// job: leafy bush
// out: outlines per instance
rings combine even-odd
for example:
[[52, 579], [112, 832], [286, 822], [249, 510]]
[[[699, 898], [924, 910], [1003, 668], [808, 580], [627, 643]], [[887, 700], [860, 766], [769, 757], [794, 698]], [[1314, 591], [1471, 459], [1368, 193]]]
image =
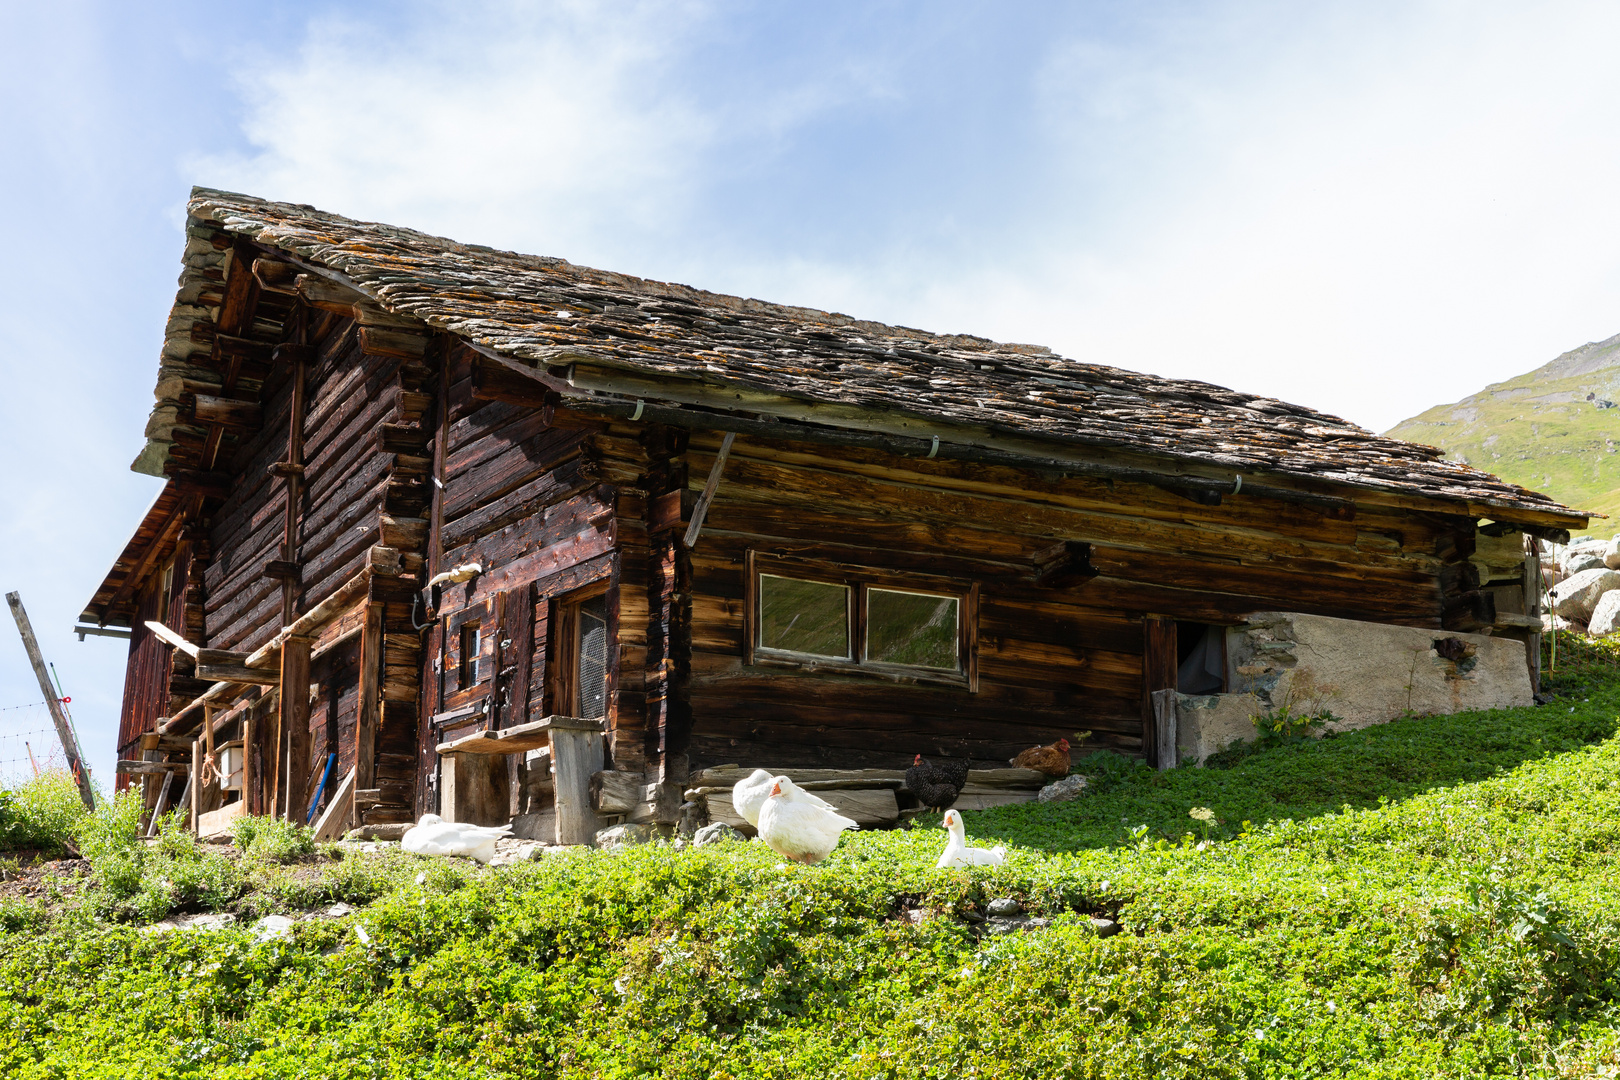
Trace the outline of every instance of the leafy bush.
[[131, 788], [117, 793], [113, 799], [102, 801], [94, 813], [83, 816], [76, 825], [75, 838], [82, 856], [90, 862], [94, 879], [113, 901], [127, 900], [140, 890], [145, 853], [140, 842], [144, 801], [139, 789]]
[[72, 840], [77, 824], [88, 814], [71, 774], [53, 769], [9, 790], [0, 791], [0, 850], [38, 849], [60, 854]]
[[282, 819], [249, 816], [236, 819], [232, 826], [235, 846], [251, 855], [273, 861], [289, 861], [315, 853], [314, 833], [312, 829]]

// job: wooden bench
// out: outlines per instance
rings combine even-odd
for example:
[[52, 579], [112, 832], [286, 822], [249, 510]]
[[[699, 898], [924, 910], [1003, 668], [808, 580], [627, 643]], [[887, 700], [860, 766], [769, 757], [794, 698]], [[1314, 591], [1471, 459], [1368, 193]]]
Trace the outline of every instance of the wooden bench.
[[[590, 779], [604, 767], [605, 721], [555, 715], [504, 729], [484, 731], [440, 744], [440, 816], [449, 821], [486, 825], [514, 823], [514, 834], [559, 845], [590, 844], [600, 824], [589, 799]], [[553, 804], [551, 810], [522, 815], [514, 822], [510, 800], [517, 755], [547, 747], [553, 780]]]

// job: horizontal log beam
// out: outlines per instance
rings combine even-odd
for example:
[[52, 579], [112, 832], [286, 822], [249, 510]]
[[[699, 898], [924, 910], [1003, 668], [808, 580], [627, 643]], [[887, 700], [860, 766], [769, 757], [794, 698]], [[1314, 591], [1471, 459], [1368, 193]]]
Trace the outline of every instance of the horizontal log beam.
[[262, 410], [259, 403], [198, 394], [195, 399], [194, 414], [198, 422], [216, 424], [225, 427], [244, 429], [257, 429], [262, 424]]

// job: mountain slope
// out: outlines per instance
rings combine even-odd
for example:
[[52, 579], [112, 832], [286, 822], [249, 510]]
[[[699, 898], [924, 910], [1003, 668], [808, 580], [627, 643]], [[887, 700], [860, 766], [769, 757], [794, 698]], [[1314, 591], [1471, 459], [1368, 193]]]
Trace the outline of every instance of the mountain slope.
[[1438, 406], [1400, 423], [1386, 433], [1393, 437], [1443, 448], [1448, 457], [1549, 495], [1575, 508], [1608, 514], [1609, 520], [1594, 520], [1591, 532], [1609, 536], [1620, 524], [1620, 335], [1567, 352], [1534, 371], [1491, 386], [1456, 403]]

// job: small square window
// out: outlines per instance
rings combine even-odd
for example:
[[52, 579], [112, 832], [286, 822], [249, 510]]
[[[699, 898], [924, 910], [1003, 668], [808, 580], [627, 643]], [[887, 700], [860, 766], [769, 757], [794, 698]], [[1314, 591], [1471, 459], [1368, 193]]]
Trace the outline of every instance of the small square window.
[[763, 648], [845, 660], [851, 659], [849, 624], [849, 605], [850, 589], [847, 585], [761, 574], [759, 578], [759, 647]]
[[479, 626], [475, 623], [465, 623], [460, 630], [460, 650], [457, 689], [466, 689], [476, 685], [480, 680], [480, 656], [482, 641]]
[[867, 616], [866, 657], [871, 661], [954, 671], [959, 669], [959, 601], [957, 597], [873, 588], [867, 588]]

